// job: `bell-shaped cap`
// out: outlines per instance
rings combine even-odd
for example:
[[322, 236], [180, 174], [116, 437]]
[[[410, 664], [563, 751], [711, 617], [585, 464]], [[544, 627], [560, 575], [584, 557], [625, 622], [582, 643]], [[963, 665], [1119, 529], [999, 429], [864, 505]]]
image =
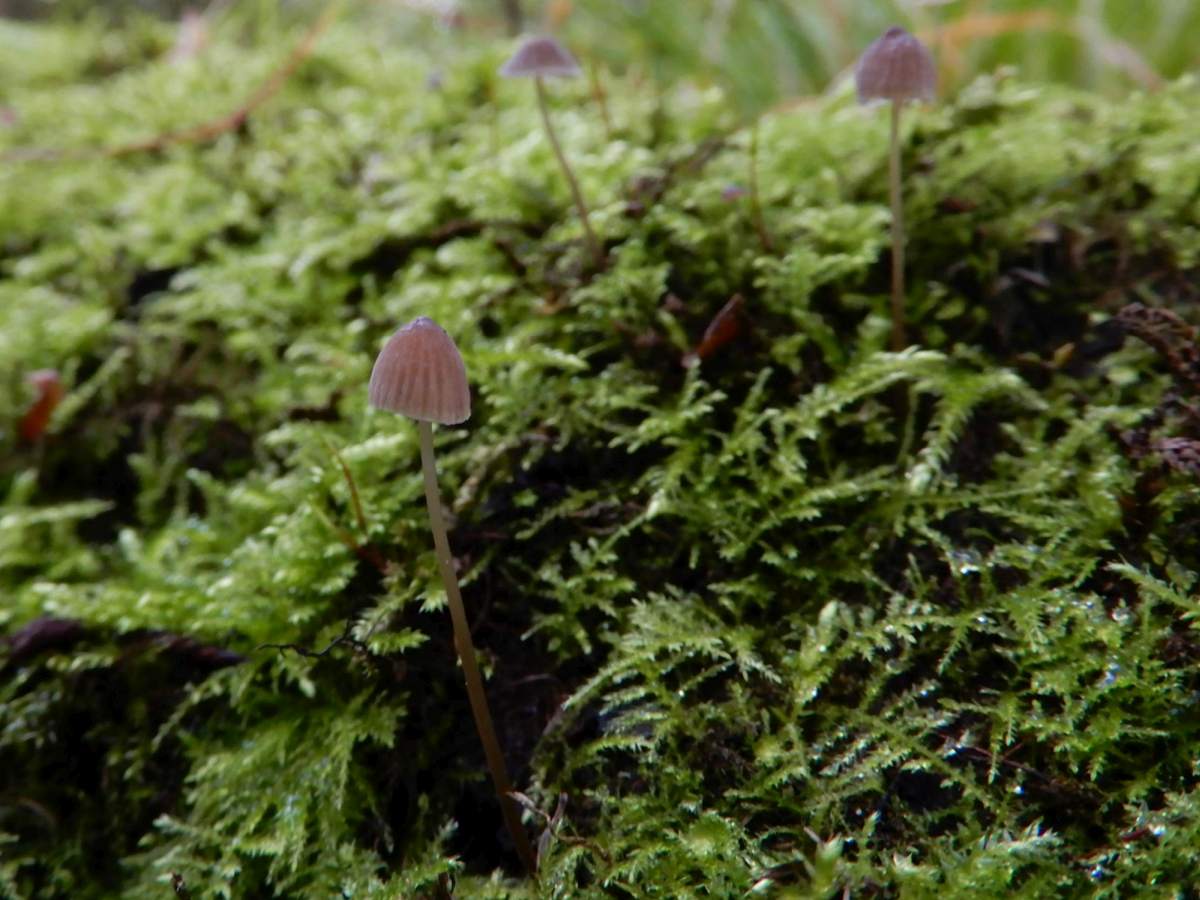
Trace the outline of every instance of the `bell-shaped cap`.
[[501, 76], [510, 78], [527, 77], [577, 77], [581, 70], [578, 62], [568, 49], [552, 37], [528, 37], [498, 71]]
[[879, 100], [890, 101], [933, 100], [937, 84], [936, 66], [930, 53], [922, 42], [903, 28], [894, 25], [864, 51], [856, 67], [855, 77], [858, 100], [863, 103]]
[[465, 366], [459, 350], [451, 337], [429, 317], [419, 317], [393, 334], [377, 357], [369, 383], [369, 402], [374, 407], [400, 413], [415, 419], [449, 425], [461, 423], [470, 417], [470, 397]]

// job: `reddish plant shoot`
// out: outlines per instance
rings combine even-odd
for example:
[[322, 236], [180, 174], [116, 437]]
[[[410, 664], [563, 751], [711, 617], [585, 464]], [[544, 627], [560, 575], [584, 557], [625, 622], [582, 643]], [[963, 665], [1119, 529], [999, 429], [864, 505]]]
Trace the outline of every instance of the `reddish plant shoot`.
[[740, 294], [735, 294], [718, 312], [710, 322], [695, 350], [685, 355], [682, 362], [685, 367], [691, 367], [710, 357], [718, 350], [741, 334], [744, 326], [740, 313], [745, 300]]
[[62, 400], [65, 392], [58, 370], [45, 369], [35, 371], [27, 375], [25, 381], [36, 389], [37, 395], [33, 403], [22, 418], [19, 427], [19, 433], [22, 443], [31, 444], [43, 438], [48, 427], [51, 416]]

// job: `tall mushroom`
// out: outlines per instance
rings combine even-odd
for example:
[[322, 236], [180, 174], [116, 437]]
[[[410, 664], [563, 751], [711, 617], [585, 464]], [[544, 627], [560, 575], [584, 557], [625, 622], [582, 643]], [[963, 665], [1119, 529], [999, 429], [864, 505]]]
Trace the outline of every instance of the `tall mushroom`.
[[934, 60], [922, 42], [904, 29], [894, 25], [864, 51], [856, 67], [855, 75], [857, 94], [860, 103], [889, 102], [891, 107], [889, 162], [889, 180], [892, 221], [891, 338], [892, 349], [898, 351], [906, 346], [905, 319], [904, 250], [905, 234], [901, 194], [901, 173], [899, 139], [900, 113], [904, 103], [911, 100], [932, 100], [936, 90], [937, 78]]
[[544, 79], [551, 77], [576, 77], [582, 72], [578, 61], [562, 44], [550, 37], [531, 37], [526, 39], [500, 69], [498, 74], [507, 78], [533, 78], [540, 112], [548, 139], [567, 181], [591, 251], [598, 266], [603, 264], [604, 256], [603, 247], [590, 224], [589, 211], [577, 180], [567, 160], [560, 142], [553, 128], [548, 108]]
[[393, 334], [376, 359], [369, 384], [369, 402], [373, 407], [406, 415], [417, 420], [426, 500], [438, 565], [447, 596], [457, 653], [461, 662], [473, 716], [506, 824], [523, 864], [531, 875], [536, 874], [536, 861], [524, 830], [491, 716], [452, 559], [439, 494], [432, 436], [432, 422], [449, 425], [465, 422], [470, 416], [470, 396], [464, 362], [452, 338], [429, 317], [419, 317]]

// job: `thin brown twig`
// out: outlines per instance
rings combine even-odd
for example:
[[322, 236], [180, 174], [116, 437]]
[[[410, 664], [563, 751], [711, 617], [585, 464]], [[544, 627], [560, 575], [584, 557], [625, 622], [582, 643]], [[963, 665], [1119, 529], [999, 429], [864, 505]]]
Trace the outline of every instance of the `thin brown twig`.
[[97, 157], [115, 158], [159, 150], [178, 144], [205, 143], [242, 126], [254, 112], [275, 96], [311, 55], [318, 41], [332, 25], [340, 12], [344, 0], [330, 0], [318, 17], [303, 35], [288, 56], [249, 97], [241, 106], [224, 116], [183, 129], [162, 133], [146, 139], [105, 148], [60, 149], [52, 148], [17, 148], [4, 153], [3, 160], [12, 162], [43, 161]]
[[356, 484], [351, 472], [337, 449], [330, 443], [326, 441], [327, 448], [339, 466], [348, 487], [352, 506], [359, 527], [364, 537], [368, 536], [369, 528]]
[[[371, 651], [365, 642], [352, 636], [354, 620], [347, 620], [343, 633], [333, 640], [322, 650], [316, 651], [295, 643], [263, 643], [256, 646], [254, 650], [273, 649], [294, 652], [301, 656], [308, 658], [323, 658], [338, 646], [347, 645], [367, 655], [371, 655]], [[375, 630], [373, 625], [371, 631]]]
[[332, 520], [319, 506], [314, 504], [311, 508], [331, 530], [352, 555], [374, 566], [381, 575], [386, 576], [390, 566], [380, 549], [368, 540], [360, 543], [351, 532]]

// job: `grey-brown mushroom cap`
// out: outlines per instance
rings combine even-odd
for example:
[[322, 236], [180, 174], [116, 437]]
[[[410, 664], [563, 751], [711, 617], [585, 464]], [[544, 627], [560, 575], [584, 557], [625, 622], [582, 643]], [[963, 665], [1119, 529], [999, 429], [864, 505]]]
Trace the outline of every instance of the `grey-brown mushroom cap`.
[[932, 55], [921, 41], [901, 27], [895, 26], [890, 28], [864, 51], [858, 62], [855, 72], [856, 89], [859, 102], [886, 101], [933, 100], [937, 85], [937, 71]]
[[464, 362], [454, 340], [429, 317], [418, 317], [391, 336], [377, 357], [370, 379], [368, 395], [370, 406], [399, 413], [415, 419], [447, 425], [459, 424], [470, 417], [470, 394]]
[[530, 77], [577, 77], [581, 71], [579, 63], [567, 48], [552, 37], [537, 36], [527, 38], [499, 70], [500, 76], [509, 78]]

